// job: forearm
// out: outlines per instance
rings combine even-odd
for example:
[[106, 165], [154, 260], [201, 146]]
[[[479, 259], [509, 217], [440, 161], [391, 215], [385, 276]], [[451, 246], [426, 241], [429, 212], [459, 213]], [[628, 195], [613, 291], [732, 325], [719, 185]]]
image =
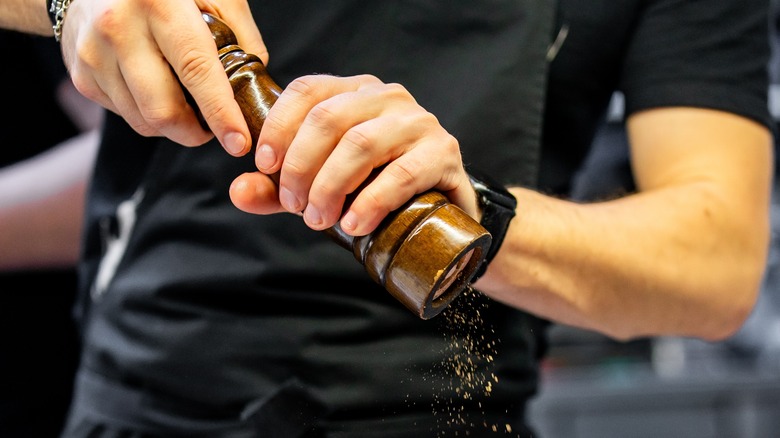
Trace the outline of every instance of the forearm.
[[[612, 201], [586, 205], [550, 198], [525, 190], [514, 190], [521, 207], [511, 227], [500, 256], [491, 265], [490, 274], [478, 287], [496, 299], [556, 321], [601, 332], [619, 339], [650, 335], [685, 335], [713, 338], [725, 337], [738, 327], [752, 308], [765, 266], [769, 225], [766, 214], [756, 214], [751, 224], [736, 218], [729, 211], [731, 206], [720, 201], [706, 184], [692, 184], [686, 187], [643, 193]], [[703, 204], [691, 205], [691, 199], [704, 199]]]
[[52, 26], [47, 13], [46, 0], [2, 0], [0, 3], [0, 27], [6, 29], [14, 30], [27, 33], [48, 36], [53, 36]]
[[94, 130], [72, 139], [53, 150], [3, 170], [0, 174], [0, 221], [0, 270], [22, 270], [72, 266], [78, 260], [86, 186], [98, 140], [98, 131]]

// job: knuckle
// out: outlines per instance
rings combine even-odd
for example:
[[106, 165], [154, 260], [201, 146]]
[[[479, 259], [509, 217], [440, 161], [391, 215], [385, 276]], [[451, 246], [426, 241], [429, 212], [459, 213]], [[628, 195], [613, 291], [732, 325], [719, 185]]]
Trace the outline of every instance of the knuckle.
[[142, 121], [128, 120], [128, 124], [139, 134], [145, 137], [150, 137], [154, 136], [158, 133], [154, 128]]
[[285, 116], [278, 113], [283, 111], [281, 106], [276, 106], [268, 115], [264, 121], [263, 120], [262, 133], [263, 137], [272, 137], [285, 130], [286, 129]]
[[460, 146], [458, 140], [452, 135], [446, 132], [445, 131], [441, 143], [445, 150], [445, 153], [449, 156], [458, 157], [458, 162], [461, 162], [460, 158], [461, 154]]
[[319, 131], [325, 136], [333, 131], [334, 124], [337, 120], [337, 116], [328, 103], [320, 103], [312, 108], [307, 115], [307, 120], [308, 124]]
[[342, 137], [341, 142], [342, 145], [350, 149], [353, 155], [360, 155], [368, 153], [372, 150], [372, 145], [376, 143], [373, 138], [358, 125], [346, 131]]
[[71, 70], [99, 70], [103, 64], [102, 56], [99, 56], [99, 51], [90, 43], [85, 44], [80, 44], [76, 49], [75, 57], [77, 61], [77, 64], [71, 67]]
[[176, 122], [178, 117], [175, 111], [171, 107], [161, 106], [163, 107], [148, 108], [142, 107], [140, 110], [146, 123], [157, 129], [163, 128]]
[[407, 110], [413, 109], [417, 112], [424, 112], [425, 110], [417, 104], [417, 101], [407, 88], [400, 84], [396, 83], [380, 83], [375, 85], [368, 87], [373, 93], [377, 94], [379, 98], [389, 102], [393, 102], [397, 105], [406, 105]]
[[378, 77], [372, 74], [360, 74], [355, 77], [361, 84], [370, 85], [378, 85], [385, 84]]
[[415, 177], [421, 167], [421, 163], [415, 161], [405, 160], [395, 160], [386, 170], [389, 176], [396, 182], [399, 187], [404, 188], [414, 185]]
[[100, 38], [107, 41], [111, 41], [120, 36], [126, 34], [122, 31], [123, 24], [119, 13], [113, 9], [109, 8], [102, 13], [96, 18], [93, 26], [94, 30]]
[[424, 134], [438, 136], [440, 135], [440, 131], [446, 133], [440, 125], [437, 117], [428, 111], [422, 110], [413, 113], [407, 122], [413, 126], [418, 126]]
[[383, 90], [384, 94], [388, 97], [401, 98], [412, 98], [411, 93], [402, 85], [398, 83], [388, 83], [383, 85]]
[[307, 168], [304, 162], [298, 160], [288, 155], [285, 160], [282, 166], [281, 171], [285, 178], [285, 179], [289, 178], [293, 180], [298, 180], [302, 178], [306, 173]]
[[[320, 178], [316, 178], [312, 184], [310, 191], [311, 197], [315, 199], [319, 199], [334, 200], [345, 195], [345, 194], [340, 191], [338, 186], [331, 180], [323, 180]], [[331, 202], [324, 203], [328, 206]]]
[[[463, 167], [461, 152], [458, 141], [455, 137], [446, 132], [442, 132], [435, 144], [442, 150], [437, 155], [446, 159], [441, 160], [443, 166], [442, 169], [446, 179], [453, 179]], [[444, 181], [447, 186], [451, 185], [454, 181]]]
[[[198, 105], [197, 109], [206, 120], [213, 121], [220, 121], [227, 118], [227, 107], [216, 101], [217, 97], [216, 96], [211, 98], [206, 99], [202, 105]], [[182, 108], [175, 108], [171, 110], [174, 111], [173, 118], [176, 114], [180, 114], [186, 109]]]
[[359, 198], [361, 204], [365, 209], [365, 211], [369, 211], [373, 214], [380, 217], [384, 217], [392, 211], [392, 208], [386, 204], [387, 196], [382, 194], [376, 190], [373, 190], [371, 186], [370, 186], [360, 192]]
[[306, 75], [295, 79], [286, 87], [286, 91], [305, 97], [310, 98], [314, 97], [316, 91], [316, 87], [317, 75]]
[[184, 84], [189, 86], [198, 85], [204, 82], [208, 75], [210, 70], [209, 59], [207, 55], [198, 49], [191, 49], [182, 52], [178, 58], [177, 63], [180, 67], [179, 74], [181, 80]]

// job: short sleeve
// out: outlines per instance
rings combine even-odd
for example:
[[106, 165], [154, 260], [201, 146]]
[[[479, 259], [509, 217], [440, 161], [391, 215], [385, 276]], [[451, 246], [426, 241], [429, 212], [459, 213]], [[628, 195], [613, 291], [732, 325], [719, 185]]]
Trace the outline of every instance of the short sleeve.
[[769, 2], [760, 0], [659, 0], [646, 2], [638, 19], [637, 28], [628, 48], [619, 87], [625, 96], [626, 114], [657, 107], [678, 106], [693, 106], [733, 112], [769, 126], [771, 122], [768, 106], [768, 64], [770, 56], [769, 37]]

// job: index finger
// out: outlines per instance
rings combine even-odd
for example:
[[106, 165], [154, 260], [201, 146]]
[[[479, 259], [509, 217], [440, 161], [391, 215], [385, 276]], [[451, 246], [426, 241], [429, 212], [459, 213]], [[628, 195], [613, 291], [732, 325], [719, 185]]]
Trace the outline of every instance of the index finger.
[[173, 20], [164, 22], [156, 21], [151, 22], [151, 30], [158, 42], [160, 49], [183, 85], [191, 95], [206, 123], [228, 153], [237, 156], [246, 154], [252, 147], [248, 127], [240, 108], [234, 98], [233, 91], [224, 69], [218, 57], [217, 48], [208, 26], [197, 8], [181, 11]]

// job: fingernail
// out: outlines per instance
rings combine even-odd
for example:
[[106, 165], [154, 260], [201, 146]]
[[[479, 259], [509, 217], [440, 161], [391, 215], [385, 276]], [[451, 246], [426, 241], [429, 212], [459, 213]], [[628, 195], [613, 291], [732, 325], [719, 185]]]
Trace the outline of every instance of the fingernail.
[[280, 190], [280, 201], [282, 205], [287, 211], [292, 212], [300, 212], [302, 209], [301, 203], [293, 193], [289, 189], [282, 187]]
[[262, 171], [268, 171], [275, 165], [276, 161], [276, 155], [274, 150], [267, 144], [264, 144], [259, 146], [257, 150], [255, 159], [257, 168]]
[[239, 156], [245, 153], [247, 149], [246, 141], [245, 137], [241, 134], [237, 132], [232, 132], [225, 135], [223, 139], [223, 145], [228, 152], [232, 155]]
[[343, 231], [348, 232], [353, 232], [357, 229], [358, 221], [357, 215], [353, 211], [348, 211], [341, 220], [340, 225]]
[[308, 205], [304, 213], [304, 219], [309, 225], [318, 226], [322, 223], [322, 216], [319, 210], [311, 205]]

